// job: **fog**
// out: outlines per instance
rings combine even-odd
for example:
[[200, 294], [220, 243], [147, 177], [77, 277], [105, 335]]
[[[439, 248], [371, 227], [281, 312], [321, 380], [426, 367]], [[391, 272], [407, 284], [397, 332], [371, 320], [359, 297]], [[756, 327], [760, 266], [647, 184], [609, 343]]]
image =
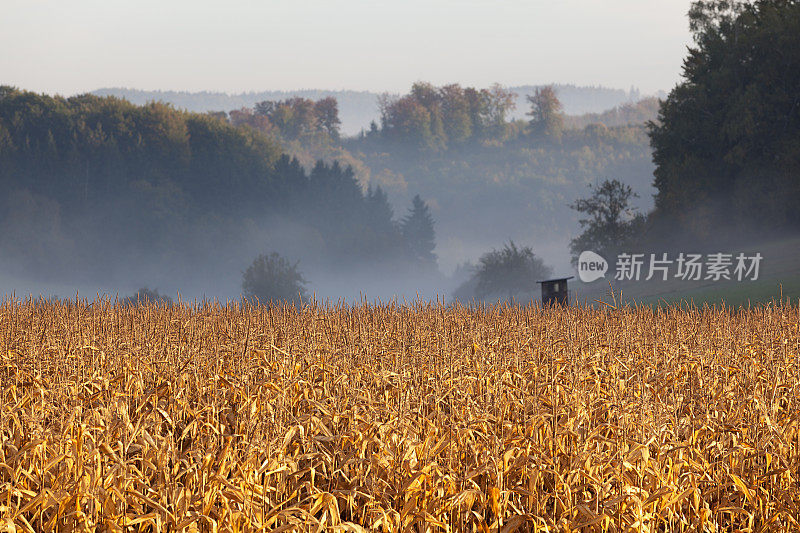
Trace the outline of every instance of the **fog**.
[[[557, 275], [573, 275], [568, 248], [570, 236], [577, 231], [574, 214], [564, 204], [562, 212], [562, 230], [557, 233], [541, 227], [536, 233], [519, 232], [519, 221], [509, 216], [503, 203], [485, 203], [481, 209], [481, 220], [496, 222], [479, 235], [460, 232], [457, 236], [447, 235], [448, 221], [437, 222], [436, 270], [422, 273], [410, 266], [393, 264], [393, 260], [344, 263], [327, 256], [319, 234], [302, 224], [302, 217], [295, 221], [276, 216], [248, 220], [236, 227], [221, 224], [213, 234], [206, 229], [189, 228], [170, 238], [174, 250], [149, 251], [146, 247], [115, 243], [112, 237], [83, 240], [80, 235], [70, 235], [60, 226], [57, 209], [46, 203], [36, 202], [26, 207], [39, 223], [21, 217], [13, 227], [6, 221], [6, 228], [13, 233], [18, 246], [9, 246], [7, 238], [0, 241], [6, 244], [1, 262], [0, 292], [20, 296], [93, 297], [98, 294], [124, 297], [146, 287], [174, 299], [236, 299], [242, 296], [242, 274], [257, 255], [275, 250], [293, 262], [299, 262], [299, 269], [307, 281], [306, 292], [320, 300], [357, 302], [365, 298], [371, 300], [453, 299], [453, 293], [465, 278], [455, 268], [465, 263], [475, 264], [483, 254], [512, 240], [522, 246], [530, 246]], [[148, 243], [153, 236], [139, 233], [128, 237], [129, 241]], [[42, 220], [40, 214], [48, 211], [51, 218]], [[539, 289], [531, 279], [531, 290]]]
[[[128, 220], [130, 227], [143, 229], [115, 238], [115, 228], [104, 231], [102, 221], [115, 220], [114, 208], [107, 213], [93, 212], [94, 223], [78, 231], [65, 224], [59, 207], [52, 201], [25, 192], [9, 195], [1, 244], [3, 252], [0, 262], [0, 292], [7, 294], [43, 296], [74, 297], [76, 293], [89, 297], [99, 294], [128, 296], [144, 286], [174, 298], [179, 294], [184, 299], [216, 298], [222, 300], [239, 298], [242, 293], [242, 274], [257, 255], [275, 250], [298, 265], [307, 282], [306, 291], [320, 299], [356, 301], [363, 297], [380, 300], [450, 297], [462, 279], [453, 278], [456, 266], [465, 262], [476, 263], [481, 255], [513, 239], [517, 244], [530, 246], [557, 274], [572, 274], [568, 251], [569, 233], [554, 234], [543, 227], [534, 234], [519, 231], [519, 221], [509, 216], [502, 202], [482, 204], [480, 220], [495, 222], [482, 233], [470, 235], [469, 228], [455, 236], [448, 235], [448, 227], [457, 229], [444, 212], [435, 213], [437, 265], [435, 269], [423, 272], [411, 265], [397, 264], [395, 260], [344, 261], [341, 257], [329, 257], [319, 232], [304, 224], [303, 216], [266, 216], [257, 219], [249, 218], [236, 225], [220, 222], [214, 228], [185, 226], [178, 232], [157, 225], [150, 229], [147, 225], [148, 213], [139, 213], [139, 219]], [[574, 214], [565, 205], [561, 212], [564, 228], [573, 224]], [[403, 213], [403, 207], [395, 206], [395, 213]]]
[[[452, 302], [454, 290], [466, 279], [456, 271], [456, 266], [466, 261], [475, 264], [481, 255], [511, 239], [521, 245], [530, 245], [558, 277], [575, 275], [568, 250], [570, 235], [544, 232], [527, 236], [513, 233], [514, 220], [507, 220], [502, 204], [486, 204], [482, 210], [489, 217], [506, 222], [493, 229], [498, 239], [484, 241], [449, 238], [445, 232], [437, 234], [438, 269], [422, 273], [387, 262], [341, 264], [326, 257], [317, 234], [299, 224], [273, 217], [248, 221], [249, 230], [234, 233], [229, 227], [214, 238], [204, 231], [184, 235], [183, 252], [174, 254], [166, 253], [153, 254], [117, 248], [112, 241], [75, 246], [75, 236], [62, 242], [42, 239], [41, 227], [29, 226], [27, 234], [16, 234], [18, 240], [60, 251], [51, 255], [44, 253], [46, 260], [33, 262], [27, 254], [12, 256], [5, 252], [1, 262], [0, 291], [3, 295], [73, 298], [77, 295], [91, 299], [98, 295], [126, 297], [145, 287], [177, 300], [216, 299], [224, 301], [242, 296], [242, 274], [255, 256], [270, 250], [276, 250], [293, 261], [299, 261], [299, 269], [308, 282], [306, 292], [317, 301], [404, 301], [442, 299]], [[715, 226], [711, 242], [701, 237], [692, 238], [678, 231], [678, 221], [666, 225], [667, 230], [652, 234], [645, 247], [622, 250], [631, 253], [715, 253], [760, 252], [763, 256], [761, 279], [779, 278], [792, 270], [798, 254], [792, 232], [773, 233], [765, 240], [762, 227], [754, 220], [730, 226], [721, 223]], [[708, 282], [629, 282], [614, 280], [614, 257], [606, 257], [612, 263], [606, 278], [587, 285], [573, 280], [573, 290], [590, 301], [607, 293], [609, 284], [633, 298], [710, 286]], [[714, 210], [710, 201], [706, 207], [686, 214], [683, 219], [687, 225], [695, 220], [724, 219], [725, 209]], [[89, 254], [94, 260], [88, 264], [75, 254]], [[532, 290], [536, 290], [535, 280], [531, 280]]]

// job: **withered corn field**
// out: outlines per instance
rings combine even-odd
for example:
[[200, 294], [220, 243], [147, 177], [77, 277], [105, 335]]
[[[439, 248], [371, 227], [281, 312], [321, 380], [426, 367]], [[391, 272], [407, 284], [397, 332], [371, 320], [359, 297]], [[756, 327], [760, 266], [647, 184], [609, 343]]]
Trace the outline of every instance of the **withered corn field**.
[[470, 308], [440, 304], [272, 307], [243, 304], [115, 305], [107, 300], [54, 302], [6, 300], [0, 304], [0, 439], [0, 531], [792, 531], [800, 528], [800, 310], [780, 303], [752, 309], [548, 308], [509, 306]]

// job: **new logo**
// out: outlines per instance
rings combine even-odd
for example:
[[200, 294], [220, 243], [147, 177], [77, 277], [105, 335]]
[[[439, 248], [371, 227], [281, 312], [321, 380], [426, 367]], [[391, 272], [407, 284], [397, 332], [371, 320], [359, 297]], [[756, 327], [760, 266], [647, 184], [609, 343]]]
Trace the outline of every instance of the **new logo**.
[[584, 251], [579, 255], [578, 266], [578, 270], [579, 278], [585, 283], [591, 282], [603, 277], [608, 270], [608, 262], [601, 256], [591, 251]]

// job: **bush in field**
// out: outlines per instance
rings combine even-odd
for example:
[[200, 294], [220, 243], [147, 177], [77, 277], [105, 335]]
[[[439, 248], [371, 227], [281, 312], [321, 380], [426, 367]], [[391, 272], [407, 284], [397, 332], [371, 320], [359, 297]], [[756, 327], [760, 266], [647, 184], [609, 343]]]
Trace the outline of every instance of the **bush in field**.
[[304, 286], [307, 282], [298, 269], [299, 262], [292, 263], [287, 259], [275, 252], [268, 255], [264, 254], [258, 256], [243, 274], [242, 288], [245, 298], [255, 298], [264, 302], [270, 301], [299, 303], [307, 297]]
[[473, 297], [483, 300], [490, 299], [507, 298], [510, 302], [519, 295], [532, 297], [538, 288], [535, 281], [552, 276], [552, 269], [544, 264], [543, 260], [535, 256], [530, 247], [518, 247], [512, 240], [501, 249], [489, 252], [480, 257], [478, 265], [473, 268], [473, 276], [459, 287], [454, 294], [458, 300], [467, 300]]
[[145, 286], [139, 289], [131, 296], [122, 298], [122, 303], [128, 305], [136, 305], [139, 303], [144, 304], [159, 303], [174, 304], [173, 299], [170, 297], [159, 293], [157, 289], [151, 289]]

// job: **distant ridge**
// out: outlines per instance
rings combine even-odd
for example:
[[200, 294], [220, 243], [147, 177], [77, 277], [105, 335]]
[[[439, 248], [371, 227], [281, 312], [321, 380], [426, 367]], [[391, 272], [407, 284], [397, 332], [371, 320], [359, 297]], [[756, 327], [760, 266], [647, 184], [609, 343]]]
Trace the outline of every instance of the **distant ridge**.
[[[91, 93], [100, 96], [117, 96], [138, 105], [153, 101], [168, 102], [178, 108], [196, 112], [217, 111], [229, 111], [246, 107], [253, 107], [255, 103], [265, 100], [278, 100], [296, 96], [316, 100], [330, 96], [337, 98], [339, 105], [339, 115], [342, 122], [342, 132], [347, 135], [357, 134], [361, 129], [368, 129], [372, 120], [379, 121], [378, 97], [380, 93], [367, 91], [306, 89], [294, 91], [267, 91], [232, 94], [204, 91], [198, 92], [146, 90], [121, 88], [102, 88]], [[629, 91], [599, 86], [594, 87], [563, 84], [554, 84], [567, 114], [576, 115], [587, 113], [599, 113], [640, 98], [639, 91], [633, 88]], [[517, 94], [517, 106], [511, 117], [524, 119], [529, 106], [524, 98], [535, 91], [536, 85], [508, 87]]]

